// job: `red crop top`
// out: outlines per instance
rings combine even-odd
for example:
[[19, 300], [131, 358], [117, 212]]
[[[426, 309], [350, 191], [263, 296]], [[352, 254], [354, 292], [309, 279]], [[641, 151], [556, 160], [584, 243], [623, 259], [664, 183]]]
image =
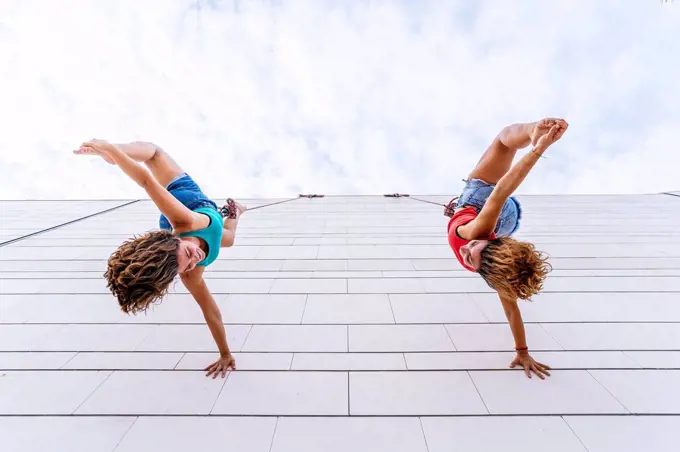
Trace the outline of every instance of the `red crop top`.
[[[448, 223], [448, 241], [458, 260], [464, 268], [475, 273], [475, 269], [465, 264], [460, 252], [460, 248], [470, 242], [470, 240], [466, 240], [460, 237], [457, 232], [457, 228], [470, 222], [476, 218], [479, 215], [474, 207], [466, 207], [455, 213]], [[496, 238], [494, 233], [487, 239], [491, 240]]]

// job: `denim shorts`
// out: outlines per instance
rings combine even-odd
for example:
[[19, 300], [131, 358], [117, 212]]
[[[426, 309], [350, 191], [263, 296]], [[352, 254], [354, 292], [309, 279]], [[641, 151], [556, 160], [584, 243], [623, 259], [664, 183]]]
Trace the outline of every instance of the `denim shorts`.
[[[463, 180], [466, 184], [456, 204], [456, 208], [467, 206], [473, 206], [479, 213], [483, 207], [486, 201], [493, 191], [495, 184], [490, 184], [480, 179]], [[495, 228], [495, 235], [498, 237], [512, 235], [518, 230], [522, 216], [522, 209], [520, 203], [515, 197], [511, 196], [505, 202]]]
[[[217, 205], [204, 194], [200, 188], [190, 176], [185, 173], [181, 173], [170, 182], [166, 188], [170, 193], [186, 207], [192, 211], [201, 207], [212, 207], [218, 211]], [[161, 229], [172, 230], [172, 226], [166, 217], [161, 214], [159, 221], [159, 225]]]

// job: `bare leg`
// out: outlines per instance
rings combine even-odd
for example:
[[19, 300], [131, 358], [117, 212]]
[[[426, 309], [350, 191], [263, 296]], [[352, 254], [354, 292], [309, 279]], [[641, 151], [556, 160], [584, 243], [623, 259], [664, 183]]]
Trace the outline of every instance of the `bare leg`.
[[[166, 186], [178, 175], [183, 172], [177, 163], [164, 151], [159, 147], [152, 143], [146, 142], [134, 142], [122, 144], [113, 144], [119, 149], [125, 153], [131, 158], [136, 161], [144, 163], [152, 173], [154, 177], [161, 185]], [[100, 156], [106, 161], [111, 164], [115, 164], [111, 159], [106, 156], [100, 154], [93, 152]], [[75, 153], [79, 154], [92, 153], [81, 149]]]
[[535, 144], [539, 137], [548, 131], [556, 120], [551, 118], [547, 118], [538, 122], [513, 124], [502, 129], [484, 153], [476, 166], [468, 177], [479, 179], [491, 184], [496, 184], [505, 174], [511, 167], [514, 158], [518, 149], [524, 148], [530, 144]]
[[247, 210], [247, 207], [235, 202], [237, 210], [236, 218], [231, 219], [225, 218], [223, 225], [223, 228], [221, 242], [221, 247], [230, 247], [234, 244], [235, 240], [236, 231], [240, 217], [243, 212]]

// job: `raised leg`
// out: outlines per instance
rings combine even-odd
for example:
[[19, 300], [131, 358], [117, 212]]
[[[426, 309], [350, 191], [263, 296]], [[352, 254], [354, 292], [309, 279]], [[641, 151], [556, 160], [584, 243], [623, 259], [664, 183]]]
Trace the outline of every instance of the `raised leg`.
[[491, 184], [496, 184], [507, 172], [511, 168], [513, 160], [518, 149], [524, 148], [530, 144], [535, 144], [539, 137], [547, 132], [557, 119], [547, 118], [537, 122], [512, 124], [502, 129], [484, 153], [475, 167], [468, 177], [479, 179]]
[[221, 247], [230, 247], [234, 244], [235, 240], [236, 231], [240, 217], [243, 212], [248, 208], [236, 202], [234, 202], [236, 209], [236, 218], [225, 218], [223, 223], [223, 227], [221, 243]]
[[134, 160], [145, 163], [157, 181], [164, 187], [168, 185], [175, 177], [183, 172], [179, 165], [173, 160], [171, 156], [158, 146], [152, 143], [146, 142], [131, 142], [133, 143], [117, 144], [114, 145]]

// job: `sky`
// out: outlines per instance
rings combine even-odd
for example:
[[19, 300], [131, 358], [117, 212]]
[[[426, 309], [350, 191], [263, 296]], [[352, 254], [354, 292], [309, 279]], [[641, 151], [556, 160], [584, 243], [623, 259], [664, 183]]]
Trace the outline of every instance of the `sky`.
[[459, 194], [465, 178], [495, 135], [507, 124], [561, 116], [571, 125], [564, 137], [545, 154], [519, 189], [518, 194], [644, 193], [680, 190], [678, 132], [680, 128], [680, 3], [657, 0], [457, 0], [345, 0], [249, 0], [116, 0], [3, 0], [0, 4], [0, 199], [145, 199], [145, 193], [116, 167], [94, 157], [74, 156], [71, 151], [91, 137], [117, 142], [149, 140], [164, 148], [211, 197], [286, 197], [304, 193], [345, 194]]

